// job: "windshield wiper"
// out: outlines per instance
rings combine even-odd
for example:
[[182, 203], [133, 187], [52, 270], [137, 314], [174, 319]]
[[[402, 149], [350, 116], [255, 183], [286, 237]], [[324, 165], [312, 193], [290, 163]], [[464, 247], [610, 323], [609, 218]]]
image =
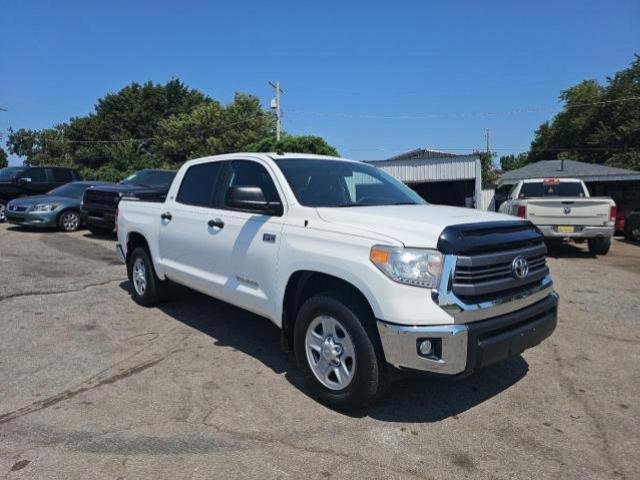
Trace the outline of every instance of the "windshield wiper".
[[408, 201], [404, 201], [402, 202], [398, 202], [391, 204], [394, 205], [417, 205], [417, 203]]

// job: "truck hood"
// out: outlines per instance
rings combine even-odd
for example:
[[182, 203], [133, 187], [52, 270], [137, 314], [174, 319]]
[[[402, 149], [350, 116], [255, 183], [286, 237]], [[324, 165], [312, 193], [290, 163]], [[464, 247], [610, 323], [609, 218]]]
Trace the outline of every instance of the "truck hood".
[[325, 221], [332, 224], [341, 224], [378, 236], [388, 237], [410, 247], [435, 248], [439, 237], [445, 227], [452, 225], [487, 222], [503, 221], [513, 221], [514, 217], [502, 214], [472, 209], [439, 205], [401, 205], [397, 206], [350, 207], [342, 208], [317, 208], [318, 214]]

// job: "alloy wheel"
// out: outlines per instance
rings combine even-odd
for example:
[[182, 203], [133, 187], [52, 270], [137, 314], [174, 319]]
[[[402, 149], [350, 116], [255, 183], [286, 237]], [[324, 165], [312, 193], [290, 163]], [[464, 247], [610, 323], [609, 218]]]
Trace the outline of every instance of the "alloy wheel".
[[74, 212], [68, 212], [63, 215], [62, 221], [62, 225], [64, 230], [68, 232], [74, 231], [78, 229], [80, 221], [78, 214]]
[[305, 337], [305, 350], [308, 363], [315, 377], [326, 387], [332, 390], [342, 390], [348, 387], [354, 377], [356, 370], [356, 360], [354, 343], [344, 326], [334, 317], [327, 315], [322, 315], [313, 319], [309, 325]]
[[146, 273], [146, 269], [143, 261], [141, 258], [137, 258], [134, 262], [133, 266], [132, 277], [134, 286], [136, 293], [140, 296], [144, 296], [147, 286]]

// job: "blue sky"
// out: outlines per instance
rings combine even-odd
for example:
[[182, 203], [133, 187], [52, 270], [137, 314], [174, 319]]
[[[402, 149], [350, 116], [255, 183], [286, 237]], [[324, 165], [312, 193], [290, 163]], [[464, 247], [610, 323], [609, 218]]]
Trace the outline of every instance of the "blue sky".
[[283, 89], [284, 129], [292, 134], [321, 134], [345, 156], [360, 159], [380, 159], [418, 147], [460, 151], [484, 147], [484, 129], [491, 128], [492, 147], [502, 154], [526, 150], [536, 127], [559, 110], [558, 92], [586, 78], [603, 79], [630, 64], [634, 53], [640, 53], [640, 1], [603, 1], [469, 2], [425, 1], [216, 1], [53, 1], [5, 0], [0, 15], [0, 106], [10, 109], [0, 113], [0, 128], [5, 140], [7, 127], [44, 128], [90, 112], [97, 98], [135, 81], [165, 82], [173, 76], [223, 102], [231, 101], [235, 90], [257, 94], [266, 107], [273, 93], [266, 81], [280, 79]]

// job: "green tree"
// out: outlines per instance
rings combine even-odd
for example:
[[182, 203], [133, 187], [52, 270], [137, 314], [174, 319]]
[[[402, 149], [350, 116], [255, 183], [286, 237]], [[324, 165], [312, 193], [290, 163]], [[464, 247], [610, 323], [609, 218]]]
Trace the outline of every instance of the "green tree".
[[300, 136], [284, 135], [279, 142], [273, 135], [264, 139], [248, 147], [248, 151], [257, 152], [278, 152], [301, 153], [335, 156], [339, 155], [336, 149], [319, 136]]
[[173, 116], [160, 122], [157, 140], [154, 141], [154, 149], [158, 158], [171, 164], [178, 165], [191, 158], [247, 150], [249, 146], [262, 139], [274, 134], [275, 130], [274, 120], [271, 114], [263, 110], [257, 97], [236, 92], [234, 102], [222, 107], [217, 101], [198, 106], [189, 113]]
[[560, 99], [564, 104], [564, 108], [551, 121], [543, 123], [536, 131], [526, 160], [530, 162], [546, 159], [570, 158], [586, 162], [611, 165], [635, 169], [640, 165], [640, 56], [636, 55], [629, 68], [618, 72], [603, 85], [595, 80], [586, 80], [568, 89], [561, 92]]
[[495, 158], [496, 154], [492, 152], [482, 151], [475, 151], [474, 154], [479, 156], [481, 161], [482, 185], [482, 188], [488, 188], [492, 186], [497, 180], [498, 176], [493, 165], [493, 159]]
[[501, 156], [499, 160], [502, 170], [507, 171], [514, 170], [520, 168], [526, 164], [528, 160], [528, 153], [520, 153], [516, 155], [511, 154], [503, 156]]
[[8, 158], [7, 154], [1, 146], [0, 149], [0, 168], [3, 168], [8, 166]]

